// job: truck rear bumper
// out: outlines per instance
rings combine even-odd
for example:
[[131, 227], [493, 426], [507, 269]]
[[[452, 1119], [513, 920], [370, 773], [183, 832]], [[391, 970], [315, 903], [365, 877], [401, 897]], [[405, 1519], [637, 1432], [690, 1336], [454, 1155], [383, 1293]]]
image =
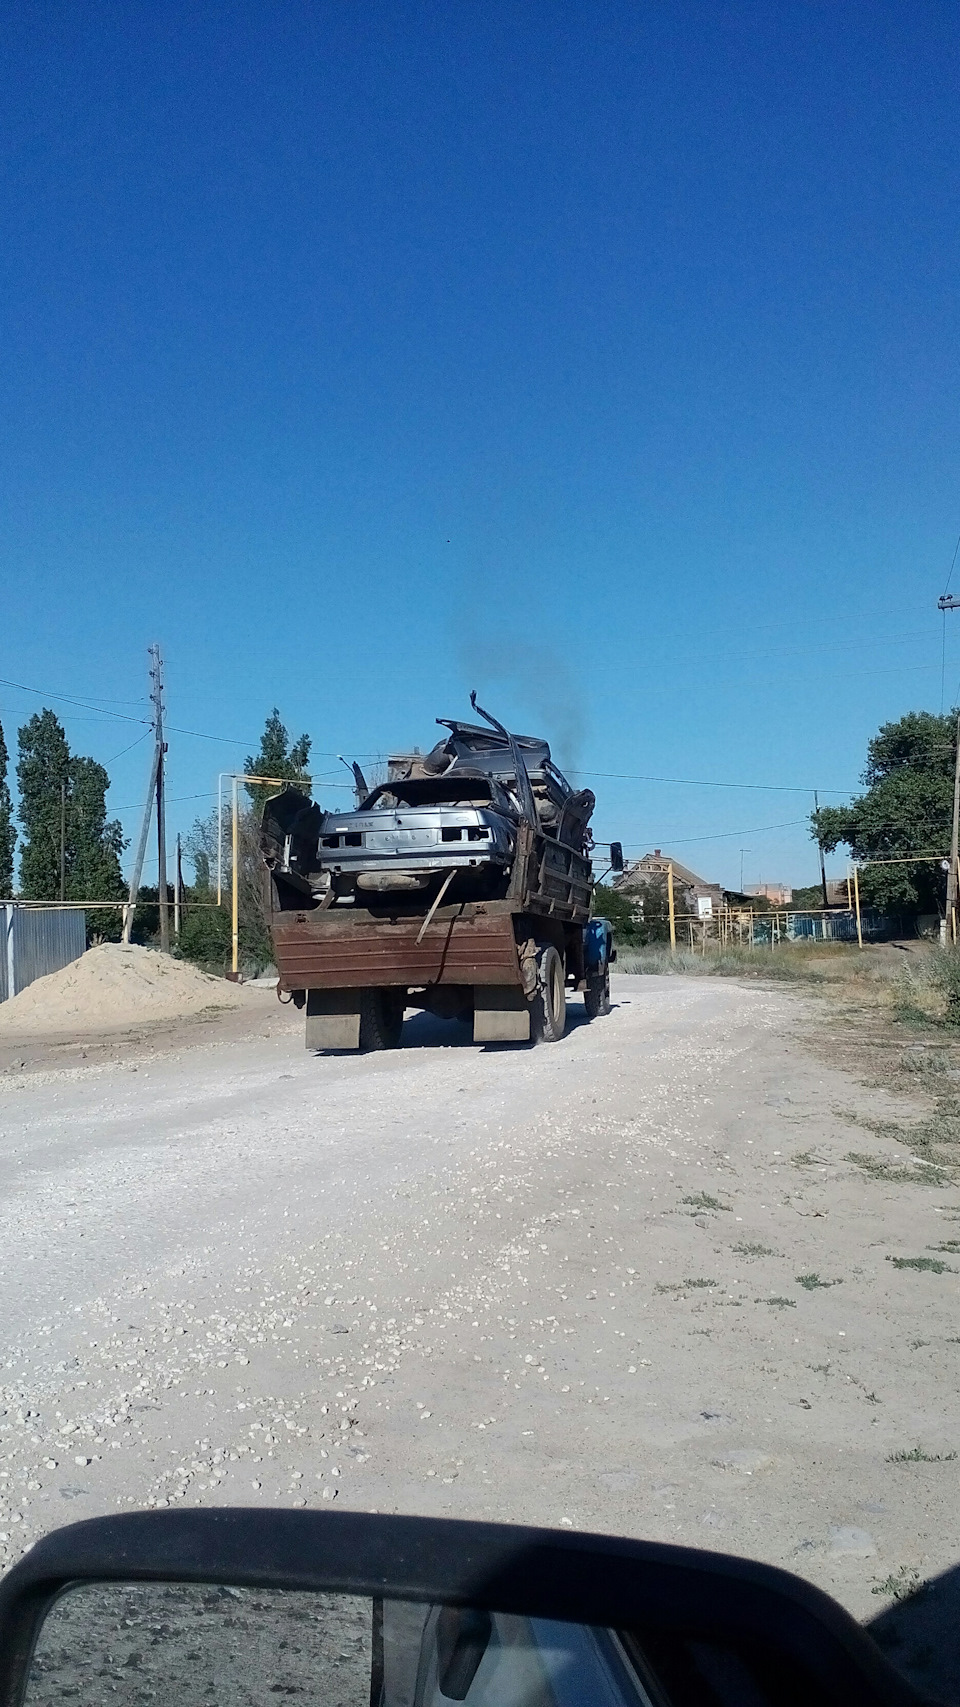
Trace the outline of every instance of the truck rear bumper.
[[418, 944], [423, 917], [378, 918], [354, 909], [274, 913], [272, 924], [274, 951], [282, 990], [382, 988], [397, 986], [412, 988], [439, 984], [523, 987], [511, 914], [492, 914], [470, 903], [454, 908], [441, 908]]

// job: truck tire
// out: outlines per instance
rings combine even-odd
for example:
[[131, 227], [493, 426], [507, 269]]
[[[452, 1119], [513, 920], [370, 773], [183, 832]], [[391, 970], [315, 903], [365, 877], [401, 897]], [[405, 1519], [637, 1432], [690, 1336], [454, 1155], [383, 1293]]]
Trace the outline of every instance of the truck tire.
[[609, 971], [603, 975], [588, 979], [584, 993], [584, 1003], [587, 1020], [590, 1021], [598, 1017], [608, 1015], [611, 1010], [609, 976]]
[[566, 1022], [566, 1000], [564, 964], [558, 951], [552, 944], [537, 950], [537, 989], [531, 1008], [531, 1036], [534, 1041], [559, 1041], [564, 1034]]
[[405, 991], [390, 989], [367, 989], [360, 993], [360, 1033], [359, 1046], [361, 1051], [375, 1051], [396, 1048], [400, 1042], [403, 1020]]

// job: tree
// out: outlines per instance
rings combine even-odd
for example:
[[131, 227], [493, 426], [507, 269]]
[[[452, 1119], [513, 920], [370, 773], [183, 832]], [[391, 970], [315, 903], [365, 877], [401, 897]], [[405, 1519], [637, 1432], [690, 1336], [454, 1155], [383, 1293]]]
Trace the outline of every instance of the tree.
[[629, 892], [597, 883], [594, 890], [594, 911], [597, 916], [608, 918], [613, 928], [615, 940], [618, 946], [637, 946], [643, 939], [641, 935], [642, 922], [639, 898], [635, 892]]
[[[59, 900], [61, 887], [61, 836], [64, 866], [64, 898], [71, 901], [123, 899], [125, 892], [120, 862], [125, 843], [120, 822], [107, 820], [105, 798], [110, 779], [104, 767], [91, 758], [71, 755], [63, 728], [53, 712], [45, 708], [20, 729], [17, 776], [20, 792], [19, 816], [25, 835], [20, 861], [20, 890], [27, 899]], [[88, 933], [95, 940], [120, 934], [120, 912], [106, 909], [88, 914]]]
[[[195, 906], [186, 905], [180, 941], [182, 954], [212, 970], [226, 971], [231, 955], [232, 837], [228, 821], [225, 827], [222, 855], [223, 892], [222, 905], [217, 908], [213, 876], [217, 862], [218, 821], [216, 812], [196, 821], [184, 847], [195, 871]], [[241, 966], [259, 972], [272, 962], [267, 874], [260, 853], [259, 813], [250, 807], [239, 814], [238, 915]]]
[[[105, 798], [110, 779], [105, 768], [90, 757], [72, 757], [70, 761], [67, 802], [68, 847], [66, 895], [69, 900], [124, 899], [127, 893], [120, 862], [126, 844], [120, 821], [107, 821]], [[92, 941], [120, 938], [123, 914], [118, 909], [95, 909], [87, 912], [87, 932]]]
[[57, 900], [60, 894], [61, 792], [68, 784], [70, 755], [64, 730], [52, 711], [46, 709], [33, 716], [18, 732], [19, 757], [16, 773], [20, 792], [19, 818], [25, 835], [20, 855], [20, 889], [25, 898], [39, 900]]
[[867, 762], [862, 778], [866, 791], [844, 806], [825, 806], [811, 816], [811, 834], [829, 853], [843, 843], [857, 861], [904, 860], [913, 853], [928, 856], [907, 863], [865, 866], [860, 883], [862, 900], [879, 908], [914, 913], [942, 911], [945, 880], [940, 861], [950, 845], [957, 711], [948, 716], [916, 711], [883, 726], [868, 745]]
[[[636, 901], [639, 905], [640, 916], [637, 927], [637, 941], [643, 945], [654, 943], [668, 942], [670, 937], [669, 900], [668, 881], [665, 873], [655, 873], [650, 875], [641, 888], [635, 892]], [[675, 917], [686, 914], [688, 906], [685, 894], [677, 879], [674, 886], [674, 903]], [[685, 921], [681, 929], [686, 930]]]
[[791, 910], [804, 910], [817, 911], [823, 909], [823, 893], [822, 886], [819, 882], [813, 885], [798, 887], [794, 887], [792, 891]]
[[[311, 779], [306, 772], [312, 738], [304, 733], [290, 746], [287, 729], [281, 722], [278, 708], [274, 707], [266, 721], [258, 754], [246, 757], [245, 768], [247, 774], [304, 783], [309, 789]], [[270, 786], [247, 784], [246, 790], [254, 804], [258, 819], [265, 800], [276, 790]]]
[[11, 897], [13, 892], [14, 853], [16, 838], [16, 831], [13, 821], [10, 791], [7, 776], [9, 756], [2, 726], [0, 724], [0, 898]]

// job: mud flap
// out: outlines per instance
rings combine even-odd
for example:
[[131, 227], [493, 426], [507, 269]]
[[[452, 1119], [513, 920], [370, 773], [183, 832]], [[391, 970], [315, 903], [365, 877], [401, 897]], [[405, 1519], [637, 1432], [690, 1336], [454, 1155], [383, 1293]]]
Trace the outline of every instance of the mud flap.
[[524, 1042], [530, 1040], [530, 1011], [522, 990], [514, 986], [474, 986], [474, 1014], [473, 1035], [475, 1043], [500, 1042]]
[[307, 1050], [360, 1049], [360, 990], [309, 990], [307, 994], [305, 1043]]

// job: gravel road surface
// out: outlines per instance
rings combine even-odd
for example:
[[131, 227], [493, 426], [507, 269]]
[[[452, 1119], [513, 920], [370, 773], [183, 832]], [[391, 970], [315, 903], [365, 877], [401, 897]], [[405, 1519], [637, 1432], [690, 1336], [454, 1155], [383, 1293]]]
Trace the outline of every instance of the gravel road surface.
[[409, 1022], [402, 1051], [367, 1058], [307, 1056], [298, 1019], [267, 996], [221, 1037], [189, 1033], [78, 1065], [4, 1074], [0, 1086], [0, 1236], [3, 1334], [0, 1361], [0, 1564], [57, 1523], [122, 1507], [177, 1504], [290, 1504], [448, 1514], [610, 1530], [755, 1555], [812, 1577], [863, 1617], [878, 1613], [895, 1584], [943, 1570], [960, 1558], [959, 1254], [934, 1259], [941, 1271], [896, 1265], [958, 1239], [956, 1191], [870, 1177], [843, 1159], [852, 1148], [910, 1162], [906, 1151], [855, 1128], [849, 1113], [905, 1107], [822, 1063], [800, 1034], [821, 1021], [793, 995], [705, 979], [619, 977], [612, 1016], [587, 1026], [577, 1003], [566, 1040], [536, 1049], [474, 1048], [461, 1031], [421, 1016]]

